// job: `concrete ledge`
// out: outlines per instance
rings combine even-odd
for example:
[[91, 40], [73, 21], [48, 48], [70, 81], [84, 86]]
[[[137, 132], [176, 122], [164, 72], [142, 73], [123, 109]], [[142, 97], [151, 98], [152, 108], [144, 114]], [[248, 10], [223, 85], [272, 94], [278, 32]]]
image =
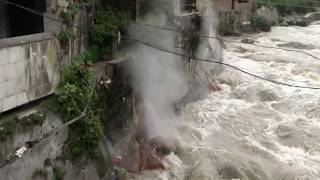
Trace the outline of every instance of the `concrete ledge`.
[[40, 33], [28, 35], [15, 37], [3, 39], [0, 39], [0, 48], [16, 46], [30, 43], [40, 41], [52, 39], [54, 39], [56, 38], [54, 34], [51, 32], [43, 32], [45, 33]]

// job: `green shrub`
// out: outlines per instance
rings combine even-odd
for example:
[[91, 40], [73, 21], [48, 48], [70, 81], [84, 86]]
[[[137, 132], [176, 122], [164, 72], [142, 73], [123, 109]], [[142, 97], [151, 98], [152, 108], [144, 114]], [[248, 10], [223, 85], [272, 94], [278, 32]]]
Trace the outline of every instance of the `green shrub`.
[[54, 167], [53, 168], [54, 176], [54, 180], [63, 180], [66, 173], [62, 168], [56, 166]]
[[76, 14], [77, 14], [79, 10], [79, 6], [77, 4], [73, 3], [72, 3], [67, 7], [66, 11], [62, 12], [61, 16], [62, 16], [63, 19], [65, 24], [69, 26], [71, 26], [74, 18]]
[[235, 34], [234, 23], [234, 19], [231, 17], [225, 16], [221, 16], [219, 21], [218, 28], [218, 33], [221, 35], [226, 36], [230, 36]]
[[265, 18], [261, 16], [256, 16], [258, 15], [254, 14], [250, 17], [250, 21], [252, 25], [252, 26], [258, 30], [259, 30], [267, 32], [271, 31], [271, 23]]
[[262, 6], [273, 8], [275, 8], [280, 14], [284, 16], [284, 15], [297, 14], [306, 14], [304, 13], [315, 11], [315, 6], [314, 8], [315, 2], [316, 1], [313, 2], [309, 0], [259, 0], [255, 2], [258, 8]]
[[66, 26], [66, 28], [60, 31], [58, 35], [57, 36], [61, 43], [67, 43], [70, 39], [74, 38], [74, 34], [72, 30], [72, 23], [76, 14], [77, 14], [79, 10], [79, 6], [76, 4], [72, 3], [67, 7], [66, 11], [62, 12], [61, 16]]
[[74, 38], [74, 34], [71, 30], [67, 29], [63, 30], [61, 30], [57, 36], [60, 41], [60, 42], [65, 43], [67, 43], [70, 39]]
[[74, 124], [70, 126], [69, 141], [70, 149], [73, 155], [77, 156], [83, 153], [88, 152], [93, 157], [97, 157], [99, 150], [98, 144], [102, 130], [102, 122], [98, 112], [98, 108], [95, 107], [97, 100], [93, 84], [93, 71], [91, 67], [92, 62], [95, 61], [96, 56], [94, 52], [84, 52], [73, 59], [72, 63], [65, 70], [62, 76], [62, 79], [55, 93], [56, 105], [56, 109], [62, 116], [65, 121], [68, 121], [79, 116], [86, 109], [85, 117]]
[[91, 29], [90, 36], [92, 43], [96, 45], [104, 45], [105, 41], [109, 38], [116, 38], [118, 37], [118, 33], [120, 29], [129, 23], [129, 16], [126, 14], [118, 11], [109, 7], [105, 7], [107, 8], [98, 8], [97, 12], [96, 12], [94, 20], [94, 24]]

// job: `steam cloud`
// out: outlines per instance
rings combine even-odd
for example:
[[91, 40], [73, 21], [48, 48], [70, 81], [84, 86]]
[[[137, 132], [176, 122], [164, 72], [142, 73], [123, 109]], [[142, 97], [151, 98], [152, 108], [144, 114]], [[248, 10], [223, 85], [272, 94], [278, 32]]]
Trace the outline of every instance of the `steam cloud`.
[[[186, 94], [188, 88], [183, 69], [182, 58], [173, 54], [164, 52], [156, 49], [139, 44], [137, 44], [131, 51], [134, 58], [128, 68], [130, 74], [133, 79], [132, 82], [135, 92], [141, 101], [143, 109], [140, 113], [142, 113], [141, 120], [144, 124], [147, 137], [152, 138], [157, 136], [161, 136], [165, 137], [170, 136], [175, 133], [176, 117], [173, 106], [177, 102]], [[175, 43], [174, 43], [176, 34], [174, 32], [158, 30], [150, 27], [137, 26], [133, 25], [129, 33], [131, 37], [160, 47], [164, 47], [171, 50], [175, 48]], [[163, 14], [158, 14], [154, 15], [149, 15], [143, 23], [152, 24], [159, 26], [167, 26], [167, 17]]]
[[[149, 139], [157, 136], [167, 137], [175, 134], [176, 126], [176, 116], [174, 110], [174, 104], [181, 100], [188, 92], [188, 82], [184, 64], [182, 57], [140, 44], [136, 44], [129, 52], [135, 57], [127, 69], [132, 79], [132, 84], [136, 94], [139, 98], [143, 108], [140, 111], [141, 115], [139, 119], [143, 124], [146, 135]], [[177, 51], [182, 51], [176, 47], [176, 42], [177, 33], [175, 32], [158, 29], [151, 27], [132, 25], [129, 31], [129, 37], [140, 40], [162, 48]], [[146, 16], [140, 23], [166, 27], [170, 26], [171, 22], [165, 13], [158, 10]], [[199, 46], [197, 54], [201, 57], [223, 56], [220, 52], [212, 54], [212, 46], [220, 45], [215, 41], [201, 40]], [[210, 35], [215, 34], [215, 16], [210, 6], [206, 9], [202, 9], [208, 16], [202, 29], [202, 33]], [[215, 68], [207, 63], [197, 65], [198, 79], [208, 79], [201, 69], [205, 69], [208, 71]]]

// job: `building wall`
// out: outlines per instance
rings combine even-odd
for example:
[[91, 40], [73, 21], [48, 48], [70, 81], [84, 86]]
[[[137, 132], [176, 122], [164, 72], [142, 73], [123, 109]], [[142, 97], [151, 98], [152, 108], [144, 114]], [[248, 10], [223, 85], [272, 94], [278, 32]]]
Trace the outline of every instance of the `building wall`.
[[60, 70], [62, 70], [65, 65], [69, 63], [74, 56], [87, 49], [88, 45], [88, 34], [90, 19], [88, 16], [88, 12], [86, 7], [81, 6], [80, 11], [75, 18], [75, 23], [78, 26], [73, 28], [75, 38], [71, 40], [66, 45], [61, 46], [54, 32], [60, 30], [61, 24], [51, 21], [45, 21], [45, 26], [51, 25], [52, 29], [48, 28], [45, 30], [49, 32], [16, 37], [12, 38], [0, 39], [0, 113], [7, 111], [14, 108], [28, 103], [53, 93], [59, 81]]
[[[253, 0], [248, 0], [248, 2], [241, 3], [240, 4], [238, 0], [229, 0], [211, 0], [213, 1], [213, 5], [216, 11], [221, 14], [232, 15], [235, 17], [237, 22], [239, 22], [248, 21], [253, 7]], [[234, 4], [234, 5], [231, 4], [235, 3]]]
[[[216, 10], [220, 12], [229, 12], [235, 10], [235, 11], [250, 10], [250, 12], [253, 6], [253, 0], [248, 0], [248, 2], [246, 3], [240, 3], [238, 0], [213, 0], [213, 3]], [[232, 7], [233, 1], [234, 1], [234, 7]]]
[[250, 17], [252, 11], [253, 5], [253, 0], [248, 0], [248, 2], [246, 3], [238, 3], [238, 2], [237, 0], [235, 6], [235, 10], [238, 14], [239, 19], [240, 17], [239, 21], [242, 22], [247, 21], [251, 18]]
[[[0, 40], [0, 45], [11, 43], [11, 46], [0, 47], [0, 113], [40, 98], [52, 93], [59, 80], [59, 59], [60, 46], [58, 40], [51, 34], [43, 33], [45, 34], [40, 34], [15, 38]], [[29, 38], [28, 42], [21, 44], [20, 45], [19, 40], [23, 39], [27, 40]]]
[[216, 10], [220, 12], [227, 12], [232, 10], [232, 0], [213, 0], [213, 5], [215, 9]]

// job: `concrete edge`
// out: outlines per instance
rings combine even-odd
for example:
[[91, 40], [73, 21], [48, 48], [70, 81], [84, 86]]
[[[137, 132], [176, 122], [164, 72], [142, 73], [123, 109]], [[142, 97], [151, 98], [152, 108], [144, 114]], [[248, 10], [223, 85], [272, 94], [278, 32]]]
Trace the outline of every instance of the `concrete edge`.
[[0, 48], [2, 48], [16, 46], [30, 43], [40, 41], [52, 39], [54, 39], [57, 37], [51, 32], [43, 32], [45, 33], [30, 34], [32, 35], [19, 36], [10, 38], [0, 39]]

